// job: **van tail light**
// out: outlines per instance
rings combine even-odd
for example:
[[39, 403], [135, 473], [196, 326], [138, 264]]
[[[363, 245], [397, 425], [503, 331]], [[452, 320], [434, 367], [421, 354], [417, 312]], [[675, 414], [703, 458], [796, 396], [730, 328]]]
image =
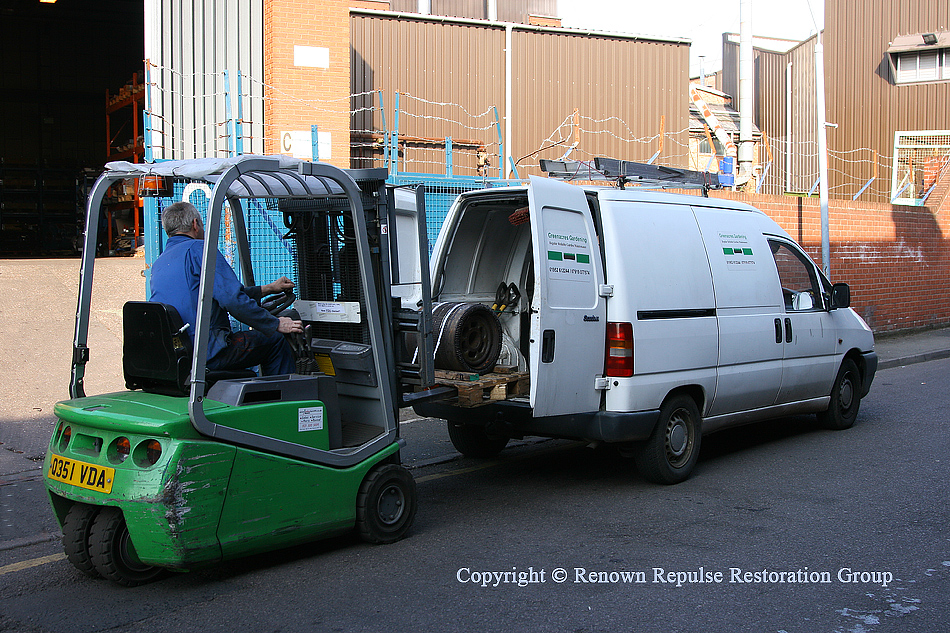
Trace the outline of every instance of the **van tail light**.
[[634, 361], [632, 324], [627, 322], [608, 322], [606, 330], [606, 360], [605, 375], [613, 377], [629, 377], [633, 375]]

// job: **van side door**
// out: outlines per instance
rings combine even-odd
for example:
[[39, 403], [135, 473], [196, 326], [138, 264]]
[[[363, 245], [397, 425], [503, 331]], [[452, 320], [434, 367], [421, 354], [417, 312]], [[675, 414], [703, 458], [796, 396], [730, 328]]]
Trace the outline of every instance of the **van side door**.
[[536, 417], [595, 411], [600, 408], [601, 392], [595, 388], [595, 378], [603, 376], [606, 326], [606, 299], [600, 296], [604, 273], [597, 236], [585, 192], [580, 186], [532, 176], [528, 190], [535, 279], [535, 291], [532, 303], [529, 351], [530, 384], [530, 403]]
[[827, 395], [835, 376], [837, 363], [835, 357], [837, 336], [815, 263], [795, 244], [780, 237], [769, 237], [769, 243], [782, 290], [785, 314], [782, 323], [782, 331], [784, 350], [783, 374], [782, 383], [777, 402], [788, 403]]
[[781, 384], [783, 356], [783, 339], [780, 329], [785, 313], [768, 244], [762, 232], [762, 223], [756, 215], [750, 212], [694, 206], [694, 212], [702, 233], [712, 273], [719, 330], [719, 358], [717, 392], [706, 416], [734, 413], [774, 405]]

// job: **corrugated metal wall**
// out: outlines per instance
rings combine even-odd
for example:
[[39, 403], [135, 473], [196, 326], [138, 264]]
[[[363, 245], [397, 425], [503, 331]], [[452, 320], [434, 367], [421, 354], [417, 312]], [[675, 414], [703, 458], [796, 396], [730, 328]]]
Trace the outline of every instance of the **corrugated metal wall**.
[[[682, 166], [687, 165], [688, 113], [688, 43], [571, 33], [567, 30], [512, 26], [510, 153], [515, 160], [525, 157], [518, 166], [519, 175], [536, 172], [539, 158], [560, 158], [575, 141], [579, 144], [570, 157], [584, 159], [597, 155], [615, 156], [633, 160], [647, 160], [658, 150], [661, 117], [665, 117], [664, 151], [657, 162]], [[408, 93], [425, 101], [400, 97], [399, 133], [416, 137], [482, 139], [491, 154], [497, 152], [497, 134], [489, 108], [496, 106], [503, 131], [505, 124], [505, 54], [506, 26], [500, 24], [442, 21], [353, 12], [351, 16], [352, 88], [354, 95], [372, 90], [382, 90], [388, 129], [392, 129], [393, 92]], [[379, 111], [361, 111], [354, 116], [353, 130], [382, 130], [382, 119]], [[410, 158], [399, 170], [433, 171], [432, 165]], [[465, 172], [457, 162], [459, 174], [474, 174], [473, 164]], [[493, 174], [498, 167], [497, 155], [492, 160]], [[430, 152], [428, 160], [440, 159]]]
[[[528, 15], [557, 16], [557, 0], [497, 0], [496, 10], [498, 20], [519, 23], [528, 23]], [[430, 13], [434, 15], [476, 19], [488, 19], [488, 0], [431, 0]], [[418, 0], [390, 0], [390, 7], [392, 11], [414, 13], [418, 11]]]
[[[764, 168], [769, 159], [767, 150], [771, 150], [772, 163], [761, 192], [779, 195], [787, 191], [806, 192], [813, 186], [818, 174], [816, 132], [814, 51], [816, 39], [813, 37], [785, 53], [781, 53], [759, 49], [754, 49], [754, 123], [768, 140], [768, 149], [762, 146], [760, 152]], [[738, 104], [739, 44], [724, 38], [722, 83], [724, 92], [734, 97], [734, 104]]]
[[[853, 195], [873, 174], [871, 161], [864, 161], [876, 150], [881, 158], [878, 177], [890, 183], [889, 161], [894, 152], [894, 133], [898, 130], [950, 130], [950, 85], [947, 81], [912, 85], [895, 85], [892, 80], [886, 50], [895, 36], [947, 30], [950, 26], [950, 3], [946, 0], [825, 0], [825, 60], [828, 121], [839, 125], [828, 133], [829, 151], [850, 152], [866, 148], [863, 152], [851, 153], [839, 157], [833, 154], [829, 161], [833, 196]], [[884, 200], [888, 197], [879, 193], [862, 195], [863, 200]], [[854, 176], [846, 181], [840, 173], [845, 172]]]
[[238, 111], [237, 75], [241, 74], [241, 89], [243, 113], [244, 153], [263, 152], [264, 93], [263, 86], [263, 0], [145, 0], [145, 55], [152, 65], [150, 71], [151, 133], [155, 159], [176, 159], [228, 155], [225, 72], [229, 71], [232, 117], [236, 119]]

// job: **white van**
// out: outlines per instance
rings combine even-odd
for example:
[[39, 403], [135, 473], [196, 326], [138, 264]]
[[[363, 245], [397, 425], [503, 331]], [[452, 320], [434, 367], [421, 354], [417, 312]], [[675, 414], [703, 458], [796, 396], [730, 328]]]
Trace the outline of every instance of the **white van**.
[[[868, 393], [877, 365], [872, 331], [850, 307], [849, 286], [830, 283], [794, 240], [768, 216], [749, 205], [705, 197], [652, 191], [580, 186], [534, 176], [527, 187], [497, 188], [461, 194], [447, 216], [431, 257], [433, 302], [492, 305], [501, 327], [502, 356], [530, 373], [530, 394], [468, 408], [449, 401], [415, 404], [418, 414], [445, 419], [455, 448], [469, 456], [496, 455], [512, 437], [543, 436], [613, 443], [632, 453], [641, 472], [651, 482], [674, 483], [687, 479], [697, 460], [702, 436], [724, 428], [791, 414], [815, 413], [827, 427], [842, 429], [854, 424], [861, 398]], [[469, 336], [477, 347], [495, 335], [483, 327]]]

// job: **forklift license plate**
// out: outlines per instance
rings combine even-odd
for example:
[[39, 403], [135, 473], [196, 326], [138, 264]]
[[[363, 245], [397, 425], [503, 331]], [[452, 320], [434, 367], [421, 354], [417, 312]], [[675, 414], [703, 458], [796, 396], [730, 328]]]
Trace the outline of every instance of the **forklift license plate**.
[[58, 481], [86, 489], [109, 494], [111, 491], [115, 474], [115, 469], [108, 467], [94, 465], [79, 461], [69, 459], [53, 454], [51, 458], [48, 474], [49, 478]]

